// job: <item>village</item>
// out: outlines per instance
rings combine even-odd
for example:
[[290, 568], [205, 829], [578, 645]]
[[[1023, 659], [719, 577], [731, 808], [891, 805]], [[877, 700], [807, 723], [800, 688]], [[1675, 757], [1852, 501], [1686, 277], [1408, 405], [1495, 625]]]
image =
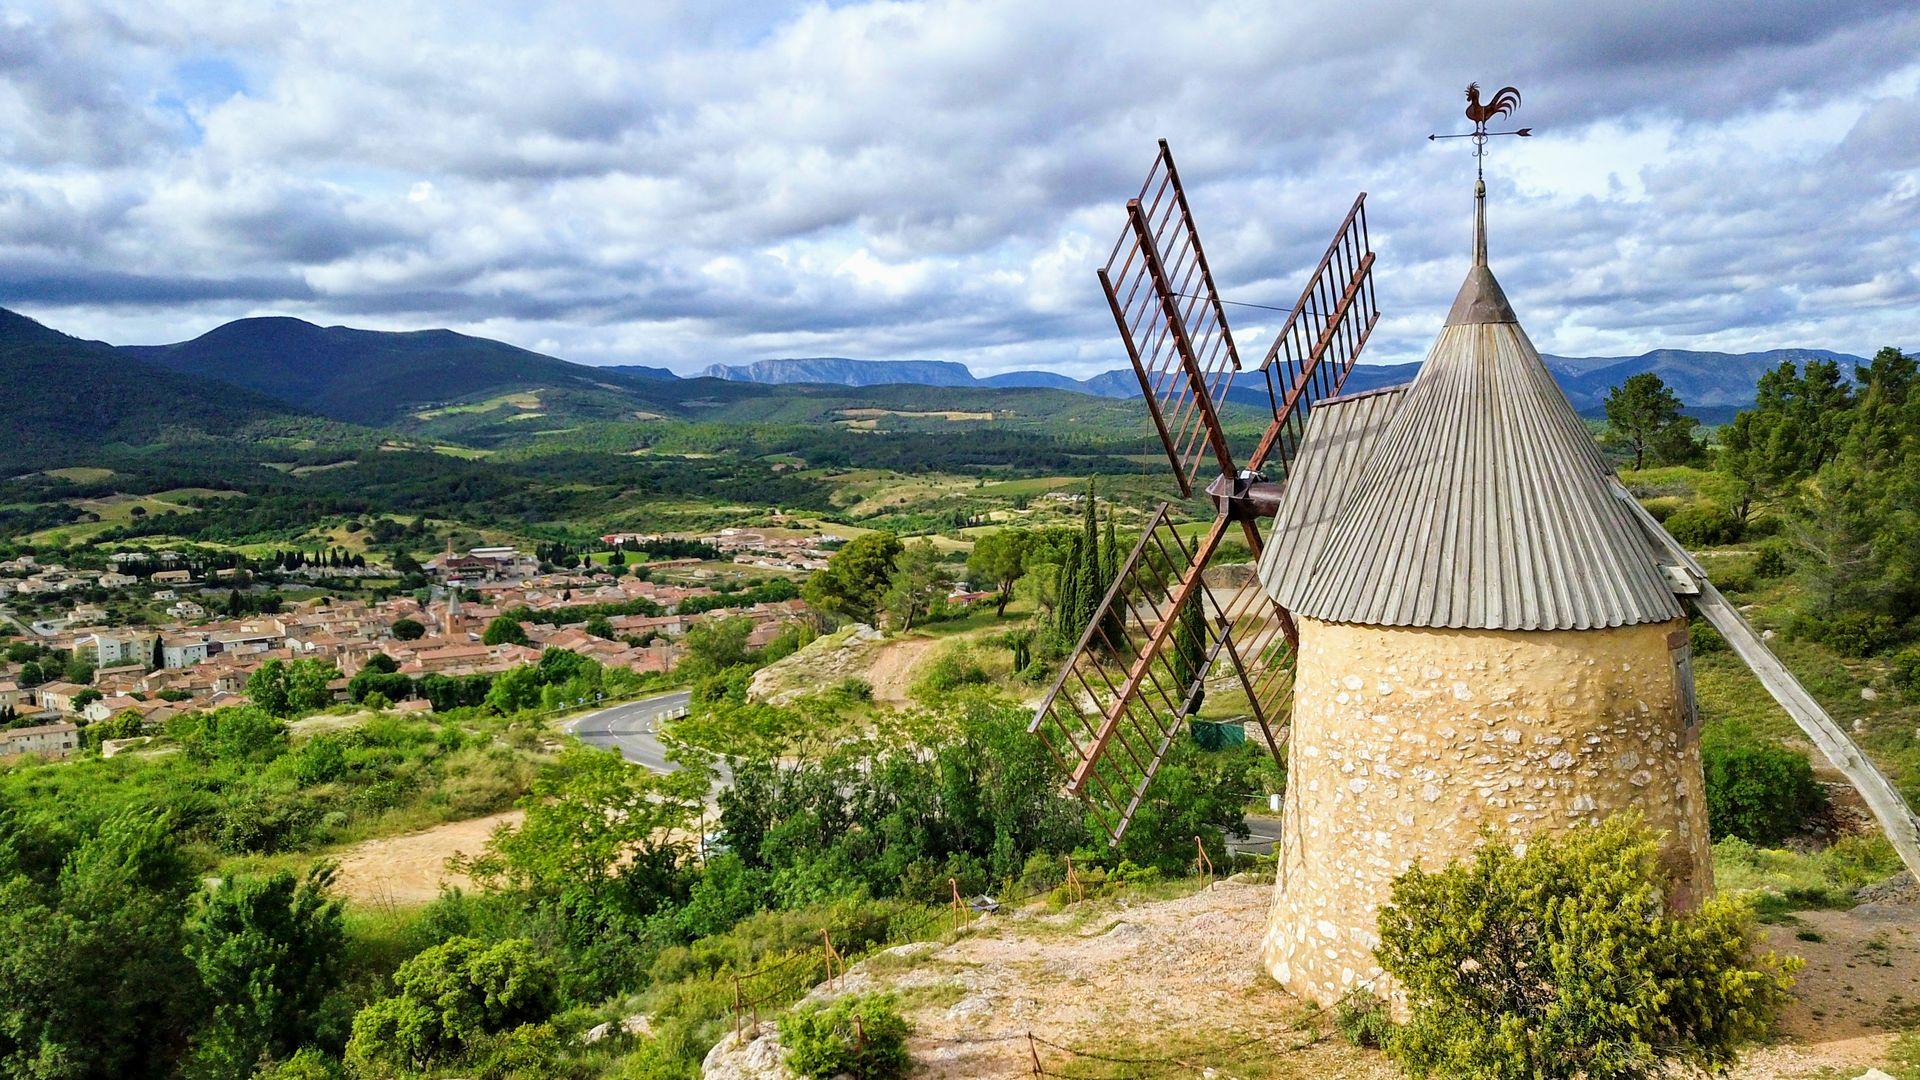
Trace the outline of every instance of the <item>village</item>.
[[[180, 713], [245, 704], [248, 678], [267, 661], [319, 660], [338, 672], [328, 686], [334, 701], [347, 702], [350, 679], [378, 655], [378, 668], [408, 677], [490, 675], [539, 660], [544, 649], [566, 649], [603, 665], [643, 675], [671, 673], [684, 652], [679, 640], [697, 623], [736, 618], [751, 620], [748, 647], [760, 647], [808, 612], [800, 599], [724, 603], [738, 577], [693, 557], [647, 561], [644, 579], [615, 564], [559, 569], [511, 546], [492, 545], [442, 553], [422, 565], [433, 584], [424, 592], [374, 600], [324, 595], [292, 602], [276, 613], [214, 618], [240, 574], [234, 570], [215, 570], [197, 581], [182, 552], [115, 552], [102, 570], [73, 569], [24, 554], [0, 565], [0, 604], [8, 597], [110, 592], [137, 593], [167, 613], [164, 623], [135, 626], [109, 626], [106, 606], [81, 600], [59, 617], [22, 624], [0, 609], [16, 632], [0, 674], [0, 758], [28, 754], [60, 759], [80, 749], [85, 726], [132, 712], [150, 732]], [[826, 563], [819, 536], [771, 541], [755, 531], [730, 528], [701, 539], [743, 569], [810, 570]], [[509, 611], [522, 617], [524, 643], [483, 641], [488, 624]], [[392, 570], [363, 566], [295, 568], [291, 575], [322, 578], [390, 576]], [[69, 657], [56, 671], [86, 673], [85, 682], [50, 676], [30, 655]], [[611, 534], [601, 541], [616, 552], [662, 538], [651, 534]], [[392, 703], [395, 711], [430, 711], [431, 701], [419, 698]], [[612, 607], [644, 611], [587, 618]], [[120, 570], [133, 563], [148, 571], [138, 575]], [[123, 740], [110, 740], [102, 752], [111, 755]]]

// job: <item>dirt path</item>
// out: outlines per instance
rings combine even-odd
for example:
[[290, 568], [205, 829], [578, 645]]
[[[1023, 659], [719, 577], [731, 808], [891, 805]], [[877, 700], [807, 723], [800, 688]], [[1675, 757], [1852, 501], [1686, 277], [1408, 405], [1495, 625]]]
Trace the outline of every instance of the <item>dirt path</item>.
[[[836, 990], [818, 993], [893, 991], [915, 1028], [910, 1044], [917, 1080], [971, 1080], [1032, 1075], [1028, 1031], [1036, 1035], [1043, 1067], [1063, 1070], [1074, 1057], [1048, 1044], [1117, 1057], [1174, 1057], [1184, 1061], [1142, 1064], [1123, 1075], [1144, 1077], [1369, 1078], [1398, 1076], [1379, 1053], [1353, 1049], [1327, 1031], [1310, 1043], [1308, 1011], [1267, 977], [1256, 957], [1272, 886], [1222, 881], [1211, 890], [1173, 899], [1051, 915], [1039, 908], [1003, 915], [954, 943], [908, 945], [859, 963]], [[1750, 1052], [1731, 1075], [1746, 1080], [1815, 1076], [1851, 1077], [1884, 1061], [1895, 1030], [1914, 1025], [1920, 996], [1920, 905], [1865, 905], [1852, 911], [1802, 913], [1803, 926], [1768, 927], [1774, 948], [1807, 957], [1780, 1042]], [[709, 1078], [773, 1075], [741, 1067], [769, 1059], [773, 1040], [765, 1036], [743, 1047], [728, 1038], [707, 1061]]]
[[1856, 1076], [1870, 1066], [1884, 1065], [1887, 1049], [1899, 1031], [1920, 1025], [1920, 904], [1871, 903], [1845, 911], [1810, 911], [1798, 913], [1790, 924], [1766, 927], [1769, 944], [1775, 951], [1801, 956], [1806, 962], [1793, 991], [1794, 1001], [1782, 1019], [1782, 1042], [1749, 1054], [1730, 1075], [1737, 1080], [1768, 1080], [1784, 1076]]
[[403, 905], [423, 904], [437, 898], [442, 884], [468, 888], [472, 883], [466, 876], [448, 871], [445, 864], [454, 854], [477, 854], [498, 825], [519, 823], [524, 812], [517, 810], [455, 822], [417, 832], [366, 841], [349, 849], [340, 856], [336, 891], [355, 902]]
[[905, 637], [885, 641], [872, 647], [875, 652], [867, 677], [873, 691], [873, 699], [876, 703], [904, 706], [912, 703], [909, 694], [916, 666], [940, 643], [941, 639], [926, 637]]

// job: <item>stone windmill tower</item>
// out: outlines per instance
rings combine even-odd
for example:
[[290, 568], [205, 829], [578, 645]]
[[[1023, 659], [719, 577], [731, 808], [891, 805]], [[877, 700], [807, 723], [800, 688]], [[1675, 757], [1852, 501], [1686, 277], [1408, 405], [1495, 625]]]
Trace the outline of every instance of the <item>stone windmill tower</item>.
[[[1193, 495], [1209, 458], [1220, 473], [1205, 489], [1217, 515], [1204, 535], [1183, 534], [1170, 503], [1156, 508], [1030, 726], [1070, 774], [1069, 785], [1116, 844], [1145, 800], [1162, 760], [1193, 721], [1244, 721], [1288, 767], [1274, 904], [1260, 955], [1289, 990], [1326, 1005], [1375, 975], [1376, 916], [1394, 877], [1416, 862], [1433, 869], [1471, 853], [1486, 827], [1515, 841], [1633, 809], [1663, 835], [1669, 901], [1684, 909], [1712, 890], [1685, 603], [1716, 629], [1833, 764], [1854, 783], [1909, 868], [1920, 874], [1920, 820], [1710, 583], [1701, 567], [1627, 493], [1541, 360], [1488, 265], [1484, 182], [1476, 183], [1472, 259], [1465, 281], [1417, 378], [1405, 385], [1341, 397], [1341, 389], [1377, 320], [1363, 195], [1355, 202], [1259, 366], [1273, 418], [1241, 468], [1217, 412], [1242, 365], [1165, 141], [1100, 279], [1182, 497]], [[1482, 104], [1474, 86], [1467, 99], [1477, 153], [1491, 135], [1485, 124], [1520, 104], [1511, 87]], [[1230, 534], [1252, 549], [1256, 574], [1217, 558]]]
[[1689, 908], [1713, 888], [1686, 616], [1664, 567], [1672, 558], [1652, 541], [1583, 422], [1540, 359], [1486, 261], [1484, 182], [1475, 186], [1474, 263], [1417, 377], [1407, 385], [1317, 404], [1291, 480], [1316, 498], [1283, 500], [1261, 570], [1268, 593], [1299, 625], [1289, 783], [1275, 899], [1264, 944], [1264, 961], [1276, 978], [1300, 996], [1328, 1002], [1377, 973], [1375, 921], [1395, 877], [1410, 865], [1441, 866], [1473, 851], [1485, 827], [1519, 839], [1633, 810], [1663, 834], [1670, 903]]

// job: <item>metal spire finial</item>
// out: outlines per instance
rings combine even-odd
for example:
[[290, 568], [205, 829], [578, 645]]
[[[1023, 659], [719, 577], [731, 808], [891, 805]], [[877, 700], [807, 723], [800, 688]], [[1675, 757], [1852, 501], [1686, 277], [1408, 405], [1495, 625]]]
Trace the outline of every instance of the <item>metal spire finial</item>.
[[1530, 126], [1508, 131], [1487, 131], [1487, 122], [1495, 117], [1511, 114], [1522, 102], [1517, 88], [1506, 86], [1497, 91], [1489, 101], [1482, 103], [1478, 83], [1470, 83], [1465, 92], [1467, 103], [1465, 114], [1474, 124], [1472, 132], [1451, 134], [1429, 134], [1429, 141], [1457, 138], [1472, 138], [1476, 171], [1474, 233], [1474, 266], [1487, 266], [1487, 247], [1486, 243], [1484, 161], [1486, 140], [1492, 136], [1510, 135], [1529, 138], [1532, 133]]

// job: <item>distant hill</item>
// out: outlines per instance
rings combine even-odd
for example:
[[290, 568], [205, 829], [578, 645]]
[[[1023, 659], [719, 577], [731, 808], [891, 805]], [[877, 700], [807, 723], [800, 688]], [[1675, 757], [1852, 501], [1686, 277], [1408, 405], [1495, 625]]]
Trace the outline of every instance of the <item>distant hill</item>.
[[606, 365], [594, 369], [600, 372], [609, 372], [628, 377], [650, 380], [672, 380], [680, 378], [677, 374], [668, 368], [639, 365]]
[[[242, 319], [176, 345], [116, 346], [74, 339], [7, 312], [0, 343], [8, 352], [9, 386], [49, 385], [54, 397], [24, 395], [14, 408], [35, 439], [143, 439], [162, 429], [227, 431], [256, 416], [308, 414], [423, 437], [492, 447], [599, 421], [678, 419], [814, 423], [841, 407], [885, 407], [903, 417], [914, 408], [941, 410], [967, 407], [952, 392], [993, 391], [1002, 412], [1035, 418], [1081, 414], [1071, 394], [1133, 402], [1140, 390], [1133, 370], [1121, 367], [1082, 380], [1052, 371], [1013, 371], [977, 377], [962, 363], [927, 360], [860, 360], [841, 357], [784, 358], [710, 367], [700, 376], [682, 379], [666, 368], [641, 365], [589, 366], [449, 330], [386, 332], [322, 326], [285, 317]], [[1545, 357], [1578, 411], [1597, 416], [1607, 391], [1637, 372], [1658, 372], [1702, 420], [1720, 423], [1751, 402], [1758, 377], [1783, 360], [1835, 359], [1850, 371], [1864, 359], [1823, 350], [1794, 349], [1738, 354], [1659, 349], [1636, 357]], [[1418, 364], [1357, 366], [1342, 389], [1352, 393], [1408, 380]], [[1251, 368], [1239, 376], [1229, 400], [1260, 409], [1268, 404], [1264, 380]], [[887, 388], [886, 400], [855, 405], [853, 396]]]
[[[191, 340], [171, 345], [121, 347], [123, 354], [172, 371], [218, 380], [333, 418], [371, 424], [390, 422], [414, 411], [494, 395], [537, 390], [568, 392], [604, 399], [622, 389], [594, 369], [499, 342], [442, 329], [407, 332], [386, 332], [319, 326], [292, 317], [249, 318], [228, 323]], [[619, 412], [620, 400], [602, 400], [607, 415]]]
[[806, 384], [861, 386], [904, 384], [946, 387], [972, 386], [981, 384], [966, 366], [951, 361], [866, 361], [832, 357], [767, 359], [744, 365], [712, 365], [700, 372], [703, 376], [732, 381], [754, 382], [767, 385]]
[[901, 384], [940, 387], [1032, 388], [1062, 390], [1105, 397], [1123, 398], [1138, 395], [1139, 384], [1131, 368], [1117, 369], [1083, 380], [1051, 371], [1027, 370], [976, 376], [965, 365], [950, 361], [892, 361], [823, 357], [769, 359], [741, 365], [709, 365], [700, 376], [768, 385], [812, 384], [863, 387]]
[[[1741, 354], [1663, 349], [1632, 357], [1542, 357], [1579, 412], [1598, 416], [1607, 393], [1632, 375], [1652, 370], [1672, 387], [1691, 412], [1709, 422], [1722, 422], [1738, 409], [1752, 405], [1758, 377], [1784, 360], [1834, 359], [1849, 373], [1866, 359], [1848, 354], [1816, 349], [1783, 349]], [[768, 385], [821, 384], [861, 387], [902, 384], [942, 387], [1032, 387], [1065, 390], [1118, 399], [1139, 395], [1139, 382], [1131, 368], [1115, 369], [1084, 380], [1046, 371], [1019, 371], [976, 377], [962, 364], [946, 361], [881, 361], [841, 358], [769, 359], [745, 365], [711, 365], [703, 376]], [[1342, 391], [1352, 393], [1408, 381], [1418, 372], [1419, 363], [1355, 366]], [[1254, 406], [1268, 402], [1264, 380], [1251, 368], [1238, 376], [1229, 399]]]
[[1663, 349], [1632, 357], [1567, 358], [1550, 356], [1543, 357], [1577, 409], [1587, 414], [1602, 409], [1605, 395], [1629, 376], [1649, 371], [1658, 374], [1691, 410], [1706, 412], [1751, 407], [1759, 377], [1788, 359], [1798, 365], [1817, 359], [1837, 361], [1846, 375], [1867, 364], [1866, 358], [1820, 349], [1782, 349], [1740, 354]]
[[161, 441], [182, 442], [196, 437], [232, 435], [251, 423], [299, 416], [298, 411], [280, 402], [207, 379], [146, 367], [109, 344], [71, 337], [11, 311], [0, 309], [0, 384], [8, 388], [5, 410], [8, 438], [0, 441], [0, 460], [14, 465], [113, 443], [140, 445]]

